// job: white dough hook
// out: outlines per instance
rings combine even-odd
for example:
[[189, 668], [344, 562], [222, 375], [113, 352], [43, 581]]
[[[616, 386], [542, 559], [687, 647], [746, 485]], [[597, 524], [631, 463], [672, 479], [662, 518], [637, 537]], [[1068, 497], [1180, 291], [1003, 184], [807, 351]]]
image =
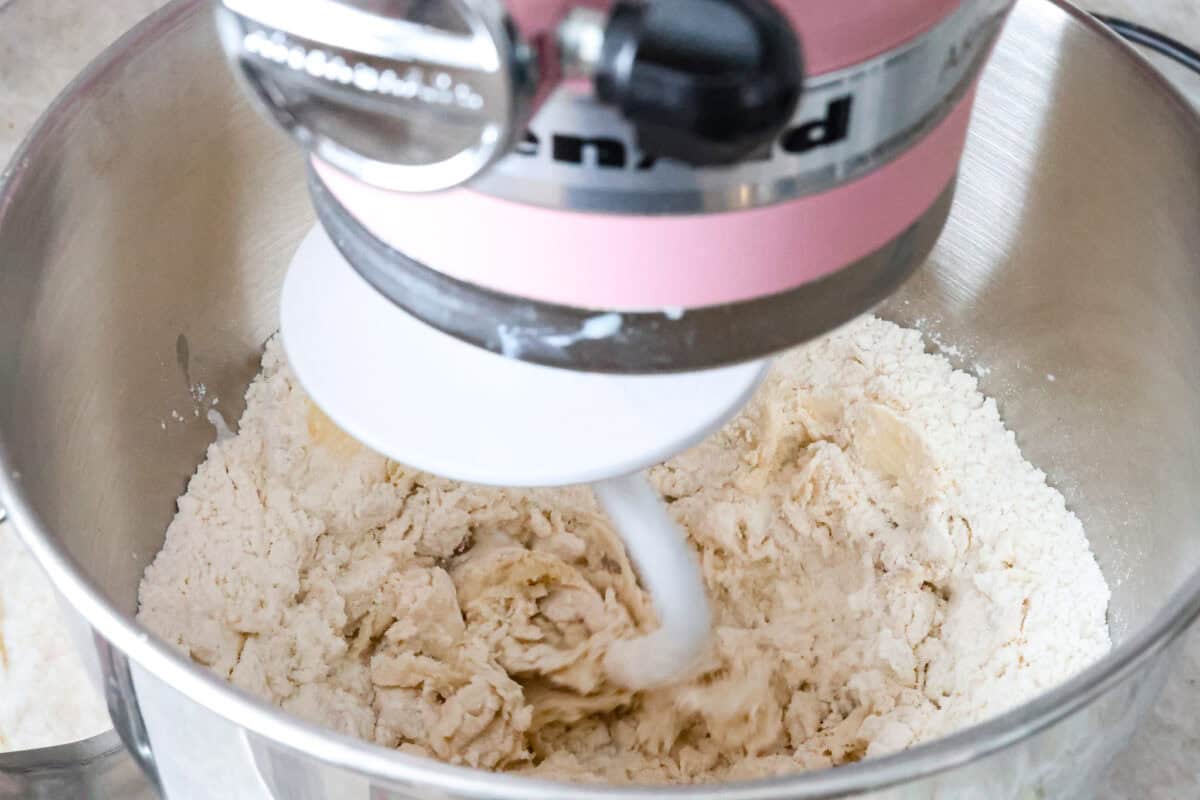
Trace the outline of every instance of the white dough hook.
[[711, 615], [700, 567], [695, 555], [688, 546], [681, 529], [670, 516], [662, 500], [643, 474], [636, 473], [595, 483], [592, 490], [620, 534], [645, 588], [650, 594], [659, 617], [659, 628], [640, 637], [613, 642], [605, 656], [605, 669], [611, 680], [627, 689], [642, 690], [665, 684], [686, 674], [708, 643]]

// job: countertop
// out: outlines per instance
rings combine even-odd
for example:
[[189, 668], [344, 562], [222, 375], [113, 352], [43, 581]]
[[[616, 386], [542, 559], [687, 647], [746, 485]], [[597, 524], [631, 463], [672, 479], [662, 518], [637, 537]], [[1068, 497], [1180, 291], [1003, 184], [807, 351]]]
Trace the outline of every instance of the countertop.
[[[164, 3], [160, 0], [108, 0], [102, 4], [83, 0], [0, 0], [0, 164], [4, 163], [46, 104], [92, 57], [143, 16]], [[1115, 762], [1112, 777], [1103, 797], [1107, 800], [1142, 798], [1149, 800], [1200, 798], [1200, 630], [1193, 629], [1186, 637], [1172, 675], [1157, 706], [1129, 749]], [[1193, 0], [1093, 0], [1091, 10], [1113, 14], [1168, 32], [1195, 47], [1200, 47], [1200, 4]], [[1200, 105], [1200, 79], [1162, 58], [1151, 58]], [[7, 551], [12, 557], [4, 563], [32, 563], [18, 554], [19, 544], [7, 526], [0, 526], [0, 556]]]

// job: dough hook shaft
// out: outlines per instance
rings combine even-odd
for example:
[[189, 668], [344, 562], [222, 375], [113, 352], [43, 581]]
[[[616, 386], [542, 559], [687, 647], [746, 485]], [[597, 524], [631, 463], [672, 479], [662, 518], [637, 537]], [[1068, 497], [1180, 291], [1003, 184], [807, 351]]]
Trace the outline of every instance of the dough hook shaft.
[[670, 516], [663, 501], [641, 472], [593, 483], [595, 495], [617, 529], [645, 587], [651, 596], [660, 621], [659, 628], [643, 636], [613, 643], [606, 656], [605, 666], [612, 681], [631, 689], [644, 689], [670, 682], [684, 675], [697, 659], [709, 639], [711, 615], [700, 567], [679, 526]]

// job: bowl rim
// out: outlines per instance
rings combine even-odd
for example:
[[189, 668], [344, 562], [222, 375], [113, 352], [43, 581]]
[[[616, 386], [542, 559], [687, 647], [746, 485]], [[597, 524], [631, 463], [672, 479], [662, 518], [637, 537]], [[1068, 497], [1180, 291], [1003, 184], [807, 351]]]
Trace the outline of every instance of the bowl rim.
[[[456, 766], [392, 750], [301, 720], [233, 686], [183, 656], [114, 607], [67, 553], [27, 500], [6, 443], [0, 439], [0, 501], [16, 531], [62, 595], [93, 629], [146, 671], [192, 701], [279, 746], [333, 767], [363, 774], [377, 783], [411, 787], [416, 784], [463, 796], [499, 800], [643, 800], [676, 796], [712, 800], [787, 800], [836, 797], [883, 788], [948, 771], [1008, 747], [1076, 712], [1158, 656], [1200, 613], [1200, 568], [1185, 580], [1150, 621], [1105, 656], [1065, 682], [1003, 714], [907, 750], [838, 767], [750, 781], [677, 786], [612, 786], [571, 784]], [[67, 123], [93, 87], [115, 77], [136, 55], [208, 9], [207, 0], [173, 0], [138, 23], [91, 62], [53, 101], [18, 147], [7, 169], [0, 173], [0, 226], [19, 197], [31, 165], [50, 157], [48, 144], [55, 130]], [[1129, 45], [1088, 14], [1064, 0], [1019, 0], [1019, 4], [1053, 5], [1110, 46], [1116, 45], [1153, 88], [1175, 101], [1200, 142], [1200, 117], [1181, 92]]]

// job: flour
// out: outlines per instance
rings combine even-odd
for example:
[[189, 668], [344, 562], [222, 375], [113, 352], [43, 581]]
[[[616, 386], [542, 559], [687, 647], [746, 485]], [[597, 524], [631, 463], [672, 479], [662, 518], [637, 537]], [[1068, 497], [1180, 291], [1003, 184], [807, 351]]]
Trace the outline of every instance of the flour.
[[360, 447], [308, 403], [272, 342], [235, 438], [216, 442], [191, 481], [160, 553], [141, 583], [139, 620], [222, 677], [300, 716], [390, 747], [466, 765], [579, 781], [679, 783], [738, 779], [837, 765], [911, 746], [1006, 710], [1061, 682], [1108, 651], [1107, 589], [1079, 522], [1040, 472], [1025, 462], [992, 401], [978, 394], [975, 379], [924, 350], [920, 333], [868, 317], [782, 357], [756, 397], [736, 420], [703, 444], [652, 470], [651, 479], [698, 551], [716, 622], [710, 652], [694, 674], [667, 688], [633, 694], [609, 683], [601, 664], [608, 644], [654, 628], [653, 610], [611, 528], [586, 488], [514, 491], [469, 486], [410, 470]]
[[103, 700], [88, 677], [59, 616], [59, 606], [50, 583], [10, 528], [3, 526], [0, 530], [0, 752], [54, 746], [90, 737], [111, 727]]

